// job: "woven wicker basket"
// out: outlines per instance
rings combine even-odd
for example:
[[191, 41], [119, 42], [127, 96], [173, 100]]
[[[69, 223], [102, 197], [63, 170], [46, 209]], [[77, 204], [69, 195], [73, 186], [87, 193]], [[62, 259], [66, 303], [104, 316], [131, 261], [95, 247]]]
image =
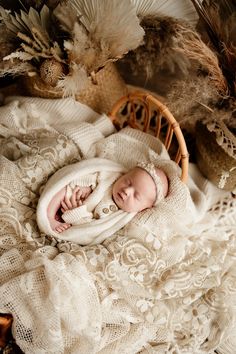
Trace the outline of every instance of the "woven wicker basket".
[[[81, 91], [76, 97], [76, 101], [77, 100], [89, 106], [94, 110], [99, 113], [105, 112], [105, 113], [109, 112], [116, 101], [123, 95], [127, 94], [128, 90], [126, 85], [115, 66], [113, 63], [109, 63], [95, 75], [96, 83], [90, 83], [85, 90]], [[23, 93], [27, 95], [45, 98], [63, 98], [63, 92], [62, 90], [44, 83], [38, 75], [33, 77], [24, 77], [20, 84], [23, 85]]]
[[[111, 120], [118, 130], [128, 125], [133, 128], [153, 135], [160, 139], [166, 148], [172, 160], [174, 160], [177, 164], [181, 164], [181, 180], [186, 183], [188, 176], [188, 171], [189, 157], [185, 140], [180, 127], [175, 118], [166, 106], [152, 93], [141, 90], [136, 91], [132, 90], [129, 94], [119, 99], [114, 106], [109, 114]], [[126, 110], [126, 114], [122, 113]]]
[[236, 137], [232, 134], [224, 123], [213, 120], [212, 121], [202, 122], [197, 122], [196, 129], [196, 154], [198, 167], [205, 176], [219, 188], [236, 193]]

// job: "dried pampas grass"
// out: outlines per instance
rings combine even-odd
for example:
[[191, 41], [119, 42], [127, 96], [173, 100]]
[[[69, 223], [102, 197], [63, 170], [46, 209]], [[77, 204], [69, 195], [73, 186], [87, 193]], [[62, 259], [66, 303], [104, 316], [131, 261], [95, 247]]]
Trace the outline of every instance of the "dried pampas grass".
[[207, 45], [212, 48], [218, 59], [221, 70], [228, 87], [228, 95], [235, 98], [236, 96], [236, 78], [235, 74], [236, 70], [236, 5], [235, 0], [221, 0], [217, 2], [211, 0], [205, 1], [202, 4], [200, 0], [192, 0], [193, 3], [200, 17], [203, 30], [204, 30], [208, 37], [207, 40], [208, 41]]
[[95, 43], [91, 38], [87, 32], [85, 28], [76, 22], [73, 29], [72, 34], [73, 39], [71, 40], [64, 41], [64, 47], [68, 54], [68, 59], [72, 66], [75, 63], [83, 66], [89, 76], [93, 72], [97, 72], [99, 68], [103, 67], [110, 59], [110, 53], [109, 49], [101, 39], [100, 43]]
[[196, 121], [207, 115], [212, 113], [215, 109], [215, 108], [221, 97], [218, 91], [208, 76], [199, 76], [193, 72], [184, 80], [180, 80], [171, 85], [170, 91], [167, 95], [166, 99], [166, 103], [171, 112], [173, 112], [176, 118], [180, 124], [182, 128], [185, 128], [189, 132], [194, 132], [194, 129]]
[[176, 33], [178, 33], [180, 46], [176, 50], [183, 53], [186, 57], [199, 63], [202, 67], [202, 69], [206, 70], [214, 85], [218, 91], [222, 96], [228, 96], [228, 88], [227, 83], [220, 67], [219, 66], [219, 62], [217, 56], [201, 39], [199, 35], [195, 32], [179, 24], [177, 25], [182, 29]]

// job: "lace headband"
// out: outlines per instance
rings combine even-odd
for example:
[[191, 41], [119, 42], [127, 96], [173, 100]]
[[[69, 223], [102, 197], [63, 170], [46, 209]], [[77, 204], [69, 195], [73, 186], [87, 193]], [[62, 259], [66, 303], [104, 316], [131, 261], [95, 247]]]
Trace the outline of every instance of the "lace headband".
[[153, 178], [156, 188], [156, 200], [154, 204], [154, 206], [157, 205], [158, 202], [164, 199], [163, 183], [160, 177], [156, 174], [155, 165], [152, 163], [141, 162], [137, 164], [137, 167], [139, 167], [143, 169]]

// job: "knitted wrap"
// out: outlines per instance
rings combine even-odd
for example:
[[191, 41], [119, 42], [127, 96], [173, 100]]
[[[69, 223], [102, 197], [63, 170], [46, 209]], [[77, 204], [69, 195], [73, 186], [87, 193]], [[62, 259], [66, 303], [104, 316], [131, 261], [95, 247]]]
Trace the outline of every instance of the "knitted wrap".
[[55, 173], [48, 181], [40, 197], [37, 208], [37, 223], [42, 232], [60, 239], [73, 242], [84, 245], [89, 244], [95, 244], [103, 241], [120, 229], [132, 219], [136, 213], [129, 213], [122, 210], [118, 210], [110, 216], [102, 219], [94, 219], [80, 225], [73, 225], [62, 233], [57, 233], [56, 231], [52, 230], [47, 216], [48, 205], [55, 194], [64, 187], [77, 178], [93, 173], [100, 172], [100, 181], [95, 189], [85, 202], [88, 212], [91, 212], [102, 198], [107, 190], [114, 182], [119, 174], [126, 172], [126, 170], [122, 165], [109, 160], [97, 158], [87, 160], [83, 160], [72, 165], [66, 166]]

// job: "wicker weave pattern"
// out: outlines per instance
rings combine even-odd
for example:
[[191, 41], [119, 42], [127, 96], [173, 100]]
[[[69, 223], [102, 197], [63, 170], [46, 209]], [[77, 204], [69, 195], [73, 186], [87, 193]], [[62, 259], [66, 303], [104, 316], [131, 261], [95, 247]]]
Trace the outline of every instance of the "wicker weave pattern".
[[[124, 95], [128, 93], [127, 87], [125, 83], [118, 72], [118, 71], [113, 63], [109, 63], [97, 73], [94, 78], [93, 82], [91, 81], [86, 88], [76, 95], [76, 100], [85, 104], [89, 106], [94, 110], [99, 113], [106, 113], [110, 111], [112, 107], [119, 98]], [[40, 97], [45, 98], [63, 98], [63, 91], [55, 87], [48, 85], [38, 76], [32, 77], [25, 77], [20, 83], [24, 88], [24, 94], [32, 96]]]
[[[188, 153], [184, 137], [178, 123], [167, 107], [151, 94], [143, 92], [134, 92], [122, 97], [114, 106], [109, 115], [118, 130], [127, 125], [132, 127], [154, 135], [162, 140], [168, 152], [170, 152], [172, 144], [177, 143], [177, 149], [174, 149], [175, 153], [170, 154], [172, 159], [177, 163], [181, 163], [182, 172], [181, 177], [182, 181], [186, 182], [188, 174]], [[127, 119], [124, 121], [121, 120], [121, 113], [124, 108], [128, 111]], [[140, 113], [141, 109], [141, 121], [140, 118]]]

